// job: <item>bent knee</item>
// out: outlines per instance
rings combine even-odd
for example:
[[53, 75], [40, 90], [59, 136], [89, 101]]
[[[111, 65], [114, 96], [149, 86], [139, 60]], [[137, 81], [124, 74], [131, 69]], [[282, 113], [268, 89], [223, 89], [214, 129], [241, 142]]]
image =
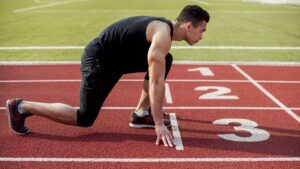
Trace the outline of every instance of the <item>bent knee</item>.
[[80, 110], [78, 110], [77, 117], [77, 125], [80, 127], [88, 127], [92, 126], [97, 117], [97, 115], [92, 114], [94, 113], [80, 112]]
[[76, 124], [80, 127], [91, 127], [93, 125], [94, 121], [95, 120], [82, 120]]
[[168, 53], [166, 57], [165, 56], [166, 64], [168, 67], [171, 67], [173, 61], [173, 57], [171, 53]]

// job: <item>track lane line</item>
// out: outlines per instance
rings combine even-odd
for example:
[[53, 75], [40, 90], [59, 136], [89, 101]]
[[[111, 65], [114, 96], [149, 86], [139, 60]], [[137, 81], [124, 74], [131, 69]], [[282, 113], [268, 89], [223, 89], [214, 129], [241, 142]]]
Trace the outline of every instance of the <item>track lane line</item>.
[[[176, 50], [182, 50], [186, 49], [193, 50], [202, 50], [200, 49], [207, 50], [283, 50], [287, 51], [292, 50], [296, 50], [294, 51], [300, 50], [300, 47], [296, 46], [284, 46], [286, 47], [278, 46], [172, 46], [171, 49]], [[80, 50], [84, 49], [85, 46], [0, 46], [0, 50]], [[13, 11], [14, 12], [25, 12], [25, 11], [54, 6], [61, 5], [68, 3], [70, 3], [70, 1], [62, 1], [64, 2], [59, 2], [51, 4], [34, 7], [26, 8]]]
[[131, 162], [138, 163], [153, 163], [170, 162], [174, 163], [187, 162], [274, 162], [282, 161], [287, 162], [295, 162], [300, 161], [300, 157], [272, 157], [250, 158], [53, 158], [31, 157], [0, 157], [0, 161], [7, 162], [82, 162], [80, 163], [87, 162], [108, 162], [117, 163], [115, 162], [124, 163], [133, 163]]
[[[0, 80], [0, 83], [47, 83], [66, 82], [64, 83], [73, 82], [79, 82], [82, 80], [80, 79], [43, 79], [39, 80]], [[168, 82], [205, 82], [224, 83], [251, 83], [250, 81], [246, 80], [225, 80], [227, 79], [213, 80], [195, 79], [169, 79], [165, 81]], [[293, 81], [275, 80], [257, 80], [258, 83], [269, 83], [288, 84], [299, 84], [300, 82], [300, 81]], [[141, 79], [122, 79], [119, 81], [124, 82], [142, 82], [145, 80]], [[165, 85], [165, 86], [167, 90], [168, 84]]]
[[[195, 106], [193, 107], [162, 107], [166, 110], [284, 110], [283, 108], [277, 107], [199, 107]], [[135, 107], [129, 107], [113, 106], [107, 107], [105, 106], [100, 109], [102, 110], [131, 110], [137, 108]], [[289, 108], [292, 110], [300, 110], [300, 107], [295, 107], [293, 108]], [[4, 110], [7, 108], [3, 107], [0, 107], [0, 110]], [[77, 107], [75, 108], [80, 108], [78, 107]]]
[[173, 101], [171, 93], [170, 88], [168, 83], [165, 83], [165, 92], [166, 102], [169, 104], [173, 104]]
[[[173, 61], [173, 64], [176, 65], [218, 65], [216, 66], [223, 65], [228, 65], [235, 64], [239, 65], [256, 66], [290, 66], [299, 67], [300, 65], [300, 63], [298, 62], [272, 62], [268, 61], [262, 62], [247, 62], [227, 61], [229, 62], [223, 61]], [[1, 61], [0, 64], [1, 65], [11, 66], [24, 65], [70, 65], [80, 65], [80, 61]], [[1, 49], [3, 47], [0, 47], [0, 51]]]
[[289, 115], [293, 118], [299, 123], [300, 123], [300, 117], [289, 108], [286, 106], [275, 97], [263, 87], [245, 72], [240, 68], [237, 65], [233, 64], [232, 63], [232, 67], [233, 67], [241, 74], [247, 79], [251, 82], [261, 91], [275, 103], [281, 108]]
[[174, 113], [169, 113], [169, 115], [171, 123], [173, 138], [174, 136], [175, 146], [176, 150], [184, 150], [184, 146], [183, 145], [181, 136], [179, 128], [177, 121], [176, 114]]
[[13, 10], [14, 13], [17, 13], [29, 11], [36, 9], [46, 8], [56, 6], [63, 5], [68, 3], [72, 3], [80, 1], [83, 1], [81, 0], [66, 0], [68, 1], [55, 2], [43, 5], [28, 7], [29, 8], [25, 8]]
[[189, 2], [201, 4], [207, 6], [211, 5], [207, 2], [202, 0], [186, 0]]

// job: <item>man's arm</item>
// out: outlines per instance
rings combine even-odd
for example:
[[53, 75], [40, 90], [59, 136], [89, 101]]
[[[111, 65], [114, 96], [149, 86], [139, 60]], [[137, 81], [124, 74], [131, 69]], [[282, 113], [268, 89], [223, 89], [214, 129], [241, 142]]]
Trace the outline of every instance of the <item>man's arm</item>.
[[165, 86], [165, 79], [164, 81], [165, 73], [165, 57], [168, 53], [171, 47], [171, 40], [169, 27], [164, 23], [157, 23], [157, 25], [154, 25], [153, 32], [151, 32], [152, 37], [151, 38], [151, 45], [148, 53], [149, 75], [149, 92], [150, 104], [153, 116], [155, 123], [155, 128], [157, 136], [156, 144], [159, 144], [160, 140], [162, 140], [165, 146], [173, 146], [174, 142], [172, 135], [164, 125], [163, 116], [161, 112], [164, 100]]

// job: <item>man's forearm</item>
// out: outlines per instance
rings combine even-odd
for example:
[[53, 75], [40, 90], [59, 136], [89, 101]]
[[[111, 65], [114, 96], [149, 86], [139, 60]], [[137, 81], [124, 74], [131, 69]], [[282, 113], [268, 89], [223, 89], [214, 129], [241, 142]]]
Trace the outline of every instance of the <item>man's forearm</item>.
[[160, 125], [164, 124], [163, 121], [163, 115], [161, 112], [163, 104], [164, 94], [165, 89], [164, 80], [159, 80], [155, 82], [153, 82], [149, 81], [149, 93], [151, 109], [155, 123], [156, 125]]

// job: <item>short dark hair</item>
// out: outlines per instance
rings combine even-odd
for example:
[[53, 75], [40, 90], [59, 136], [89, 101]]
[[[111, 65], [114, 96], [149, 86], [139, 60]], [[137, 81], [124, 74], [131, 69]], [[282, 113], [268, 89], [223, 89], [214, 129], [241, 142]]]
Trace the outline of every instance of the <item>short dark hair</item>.
[[200, 6], [196, 5], [186, 5], [182, 10], [176, 20], [177, 23], [178, 21], [178, 24], [181, 24], [185, 22], [192, 22], [193, 26], [198, 26], [199, 23], [204, 20], [208, 23], [210, 19], [210, 17], [207, 11], [201, 8]]

